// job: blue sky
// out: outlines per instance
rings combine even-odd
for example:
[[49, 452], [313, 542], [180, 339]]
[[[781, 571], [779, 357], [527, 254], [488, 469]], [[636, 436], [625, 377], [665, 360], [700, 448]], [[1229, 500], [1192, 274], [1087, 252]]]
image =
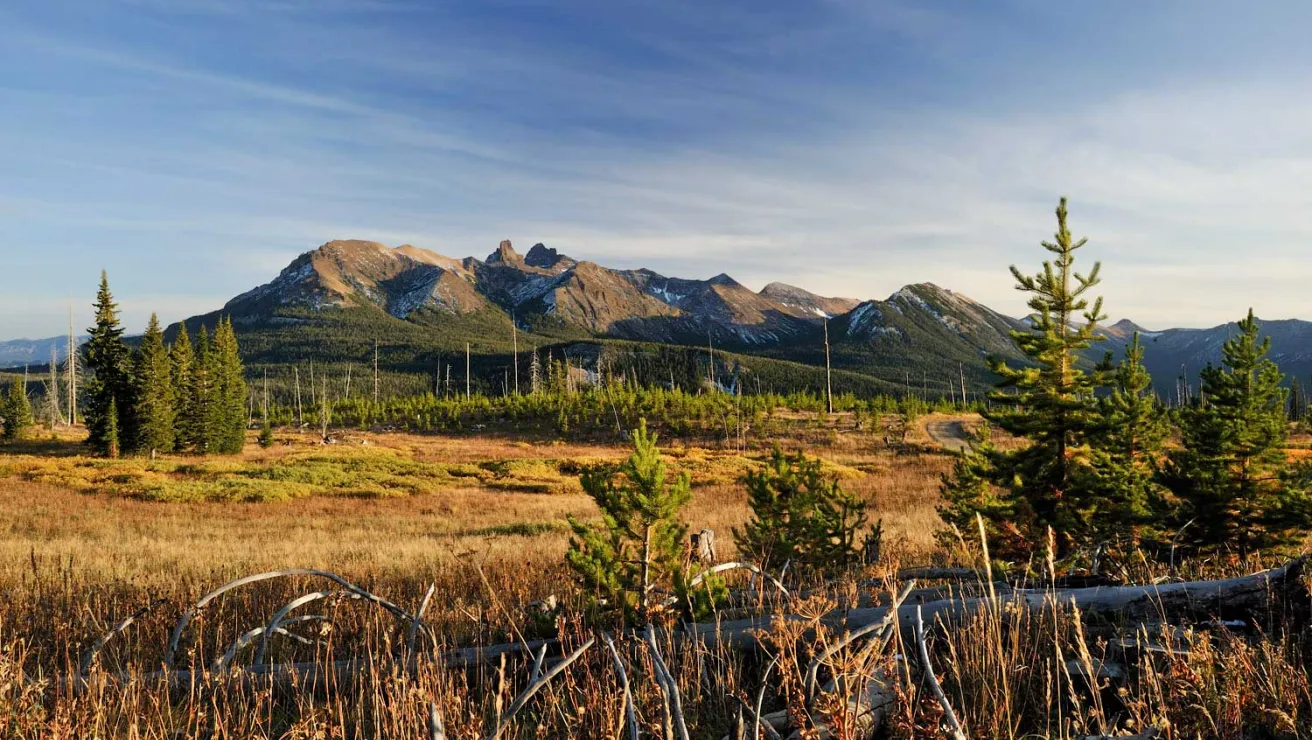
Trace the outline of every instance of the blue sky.
[[754, 289], [777, 279], [826, 294], [882, 298], [907, 282], [934, 281], [1015, 315], [1025, 311], [1005, 266], [1037, 267], [1058, 195], [1070, 196], [1073, 229], [1091, 239], [1084, 255], [1102, 260], [1108, 311], [1152, 327], [1220, 324], [1253, 306], [1261, 317], [1312, 317], [1312, 47], [1305, 39], [1312, 12], [1307, 2], [915, 2], [908, 0], [574, 2], [391, 0], [9, 0], [0, 7], [0, 244], [9, 277], [0, 296], [0, 339], [61, 333], [71, 304], [85, 327], [99, 269], [107, 268], [130, 330], [139, 331], [151, 309], [169, 321], [209, 310], [271, 277], [296, 255], [333, 238], [364, 238], [483, 257], [504, 237], [523, 249], [539, 240], [581, 259], [693, 278], [728, 272]]

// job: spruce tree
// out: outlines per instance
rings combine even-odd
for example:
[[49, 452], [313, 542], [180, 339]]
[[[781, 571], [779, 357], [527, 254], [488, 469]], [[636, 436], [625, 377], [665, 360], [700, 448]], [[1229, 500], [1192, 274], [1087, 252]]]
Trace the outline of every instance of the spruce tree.
[[1289, 407], [1288, 417], [1290, 421], [1297, 423], [1303, 422], [1307, 414], [1308, 402], [1306, 394], [1298, 377], [1294, 376], [1291, 380]]
[[230, 319], [221, 319], [216, 328], [211, 355], [213, 372], [213, 402], [210, 409], [212, 422], [210, 450], [221, 454], [239, 454], [245, 443], [248, 418], [246, 408], [248, 392], [236, 337]]
[[1142, 363], [1144, 352], [1139, 335], [1136, 331], [1121, 363], [1109, 369], [1111, 392], [1099, 400], [1100, 421], [1091, 435], [1093, 451], [1089, 482], [1098, 514], [1093, 521], [1092, 532], [1097, 540], [1105, 540], [1123, 535], [1140, 535], [1155, 524], [1165, 512], [1164, 492], [1156, 479], [1163, 443], [1171, 430], [1169, 414], [1153, 393], [1151, 377]]
[[163, 335], [156, 315], [152, 313], [146, 331], [134, 356], [134, 371], [137, 426], [137, 439], [133, 448], [145, 452], [168, 452], [174, 449], [176, 436], [173, 380], [170, 358], [164, 344]]
[[800, 452], [789, 457], [776, 448], [764, 470], [749, 473], [745, 478], [752, 518], [742, 530], [733, 530], [739, 551], [751, 554], [763, 569], [775, 569], [790, 561], [801, 570], [825, 574], [840, 572], [858, 560], [861, 552], [856, 535], [866, 522], [866, 505], [862, 500], [843, 491], [836, 476], [824, 474], [819, 458], [808, 458]]
[[33, 424], [33, 420], [31, 406], [22, 380], [15, 379], [9, 385], [8, 390], [0, 406], [0, 416], [3, 416], [3, 438], [10, 441], [22, 439], [26, 436]]
[[[1067, 226], [1066, 198], [1062, 198], [1056, 210], [1057, 228], [1053, 242], [1042, 242], [1043, 248], [1054, 255], [1035, 276], [1024, 275], [1014, 266], [1010, 267], [1018, 289], [1030, 294], [1031, 329], [1013, 331], [1010, 335], [1029, 362], [1016, 368], [995, 357], [990, 364], [999, 379], [997, 389], [990, 393], [992, 408], [983, 414], [989, 422], [1028, 443], [1014, 452], [992, 454], [988, 470], [975, 470], [1003, 488], [999, 504], [978, 512], [986, 517], [1009, 516], [1009, 521], [994, 520], [993, 527], [1016, 530], [1018, 542], [1041, 543], [1049, 526], [1058, 533], [1058, 547], [1062, 554], [1093, 535], [1094, 503], [1087, 483], [1091, 452], [1089, 442], [1100, 418], [1095, 391], [1102, 383], [1101, 373], [1087, 373], [1079, 366], [1084, 352], [1102, 338], [1095, 331], [1103, 318], [1101, 297], [1090, 304], [1086, 296], [1099, 282], [1097, 262], [1086, 275], [1075, 271], [1075, 254], [1088, 240], [1074, 240]], [[949, 518], [973, 519], [972, 498], [962, 494], [950, 505], [962, 508], [946, 512]]]
[[216, 369], [215, 352], [206, 327], [202, 325], [199, 330], [192, 369], [191, 422], [195, 451], [201, 454], [211, 453], [214, 441], [217, 418], [215, 410], [216, 400], [215, 385]]
[[1246, 553], [1259, 548], [1295, 545], [1311, 522], [1304, 483], [1286, 474], [1287, 461], [1283, 446], [1288, 434], [1286, 414], [1287, 392], [1281, 385], [1283, 377], [1277, 365], [1266, 357], [1270, 349], [1270, 338], [1259, 338], [1259, 326], [1251, 310], [1238, 325], [1239, 332], [1222, 346], [1222, 366], [1209, 365], [1200, 372], [1203, 401], [1181, 410], [1182, 448], [1171, 452], [1162, 479], [1179, 502], [1175, 523], [1180, 528], [1180, 541], [1200, 551], [1222, 548]]
[[199, 424], [196, 414], [195, 356], [186, 325], [182, 323], [169, 351], [171, 383], [173, 389], [175, 410], [174, 421], [175, 449], [182, 450], [196, 448], [198, 443], [198, 428]]
[[680, 509], [691, 500], [690, 480], [686, 472], [670, 481], [654, 435], [648, 432], [644, 419], [632, 435], [633, 452], [623, 464], [594, 466], [583, 473], [582, 485], [601, 510], [601, 523], [591, 526], [568, 516], [573, 533], [566, 559], [585, 587], [591, 589], [596, 600], [645, 622], [649, 620], [663, 592], [677, 589], [686, 528], [678, 517]]
[[120, 454], [120, 432], [119, 417], [117, 400], [111, 396], [103, 417], [103, 433], [104, 455], [110, 458], [118, 458]]
[[[123, 339], [123, 330], [119, 322], [118, 309], [109, 288], [106, 274], [103, 270], [95, 307], [96, 311], [95, 324], [88, 330], [89, 338], [83, 349], [85, 355], [84, 368], [92, 374], [85, 386], [85, 407], [84, 416], [88, 429], [87, 442], [97, 454], [108, 455], [110, 451], [108, 431], [109, 411], [112, 405], [116, 412], [114, 420], [116, 437], [130, 439], [133, 393], [130, 352]], [[118, 438], [114, 446], [117, 454]]]

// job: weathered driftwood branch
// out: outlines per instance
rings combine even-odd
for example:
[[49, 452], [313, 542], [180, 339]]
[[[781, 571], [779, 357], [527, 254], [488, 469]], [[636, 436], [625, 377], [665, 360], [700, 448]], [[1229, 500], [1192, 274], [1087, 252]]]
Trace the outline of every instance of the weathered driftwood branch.
[[621, 681], [625, 706], [626, 720], [631, 740], [639, 740], [639, 728], [630, 686], [626, 670], [610, 635], [603, 633], [602, 638], [609, 651], [616, 669]]
[[78, 677], [84, 677], [98, 654], [111, 639], [125, 630], [137, 620], [157, 606], [167, 601], [167, 599], [157, 599], [142, 607], [132, 614], [115, 625], [106, 633], [97, 639], [86, 653], [80, 663]]
[[650, 648], [655, 673], [659, 684], [670, 703], [675, 728], [678, 732], [680, 740], [690, 740], [683, 714], [680, 694], [674, 678], [667, 668], [660, 654], [653, 625], [648, 624], [646, 628], [646, 640]]
[[276, 612], [260, 635], [260, 642], [251, 664], [258, 664], [262, 663], [267, 648], [270, 635], [278, 630], [283, 619], [294, 609], [314, 601], [331, 597], [335, 593], [328, 591], [318, 591], [303, 595], [289, 602]]
[[516, 698], [508, 709], [502, 714], [493, 730], [489, 735], [489, 740], [498, 740], [505, 727], [538, 691], [575, 661], [589, 648], [595, 643], [595, 638], [591, 638], [578, 649], [528, 685]]
[[175, 654], [183, 633], [190, 622], [201, 613], [207, 604], [227, 592], [250, 584], [282, 577], [305, 576], [324, 578], [334, 582], [356, 595], [373, 602], [399, 617], [412, 622], [416, 619], [402, 608], [351, 583], [335, 573], [313, 569], [294, 568], [251, 575], [230, 582], [206, 594], [182, 616], [172, 632], [164, 657], [165, 668], [170, 669], [174, 666]]
[[436, 584], [434, 581], [427, 590], [411, 623], [407, 633], [406, 645], [408, 653], [413, 653], [416, 639], [420, 630], [423, 625], [423, 616], [428, 606], [435, 591]]
[[934, 672], [925, 639], [925, 633], [921, 608], [917, 605], [915, 624], [916, 642], [926, 678], [936, 698], [944, 711], [944, 718], [948, 725], [950, 733], [955, 740], [968, 740]]

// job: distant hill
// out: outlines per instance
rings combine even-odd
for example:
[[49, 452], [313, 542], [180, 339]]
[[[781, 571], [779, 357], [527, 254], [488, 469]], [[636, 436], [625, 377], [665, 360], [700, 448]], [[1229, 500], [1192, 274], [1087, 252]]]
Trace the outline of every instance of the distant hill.
[[[0, 342], [0, 367], [13, 367], [47, 365], [50, 359], [51, 347], [55, 350], [57, 362], [61, 362], [67, 357], [67, 335], [42, 339], [19, 339]], [[81, 336], [77, 338], [79, 345], [87, 340], [87, 336]]]

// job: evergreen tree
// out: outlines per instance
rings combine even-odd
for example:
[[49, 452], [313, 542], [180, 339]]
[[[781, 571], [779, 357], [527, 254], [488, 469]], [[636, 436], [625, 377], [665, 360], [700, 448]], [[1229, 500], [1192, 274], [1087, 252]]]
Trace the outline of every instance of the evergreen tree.
[[174, 448], [176, 435], [175, 424], [174, 391], [170, 358], [163, 341], [163, 335], [156, 315], [152, 313], [148, 326], [134, 357], [134, 371], [137, 426], [136, 431], [138, 437], [133, 447], [137, 450], [167, 452]]
[[9, 384], [8, 391], [0, 405], [0, 416], [3, 416], [3, 439], [11, 441], [24, 438], [33, 424], [32, 409], [22, 380], [15, 379]]
[[1100, 422], [1090, 437], [1093, 443], [1090, 487], [1094, 493], [1097, 515], [1093, 521], [1092, 532], [1097, 539], [1104, 540], [1126, 534], [1140, 534], [1143, 528], [1156, 522], [1165, 511], [1164, 493], [1156, 479], [1163, 443], [1170, 431], [1169, 414], [1153, 394], [1151, 377], [1142, 364], [1144, 351], [1136, 331], [1121, 364], [1110, 370], [1111, 392], [1099, 400]]
[[1007, 466], [1007, 453], [998, 449], [992, 442], [990, 426], [986, 423], [974, 434], [970, 447], [956, 457], [951, 472], [941, 477], [940, 491], [943, 503], [937, 507], [940, 518], [951, 527], [935, 534], [936, 540], [946, 549], [954, 548], [959, 538], [975, 531], [977, 513], [984, 522], [991, 552], [995, 555], [1010, 556], [1032, 547], [1034, 524], [1029, 511], [1007, 488], [993, 483], [998, 477], [997, 471]]
[[[1015, 528], [1022, 541], [1041, 542], [1048, 526], [1058, 533], [1058, 548], [1063, 553], [1092, 535], [1096, 510], [1087, 483], [1091, 452], [1089, 443], [1101, 417], [1094, 391], [1101, 383], [1101, 373], [1087, 373], [1078, 366], [1083, 353], [1100, 337], [1096, 332], [1098, 322], [1103, 319], [1101, 297], [1090, 306], [1086, 294], [1099, 283], [1099, 263], [1086, 275], [1075, 271], [1075, 252], [1086, 244], [1085, 238], [1075, 242], [1067, 226], [1066, 198], [1062, 198], [1056, 211], [1057, 229], [1054, 240], [1041, 245], [1056, 258], [1046, 262], [1035, 276], [1024, 275], [1014, 265], [1011, 269], [1019, 290], [1032, 294], [1027, 306], [1034, 312], [1031, 329], [1011, 332], [1012, 338], [1030, 362], [1014, 368], [998, 358], [992, 361], [993, 372], [999, 377], [998, 388], [989, 395], [993, 407], [983, 414], [990, 423], [1029, 443], [1013, 452], [991, 454], [990, 469], [976, 471], [1002, 487], [1000, 504], [978, 512], [988, 518], [1006, 514], [1011, 519], [991, 523], [999, 529]], [[974, 519], [971, 498], [959, 495], [953, 505], [965, 508], [948, 512], [949, 518]]]
[[215, 437], [216, 415], [214, 408], [216, 404], [215, 379], [217, 372], [214, 348], [206, 327], [202, 325], [199, 329], [192, 372], [193, 391], [191, 397], [192, 431], [194, 435], [194, 448], [196, 452], [203, 454], [213, 451], [212, 446]]
[[645, 419], [633, 433], [633, 453], [619, 466], [602, 465], [589, 468], [582, 477], [583, 488], [598, 505], [602, 515], [600, 525], [588, 525], [568, 516], [573, 533], [566, 559], [586, 587], [591, 588], [595, 598], [646, 623], [661, 600], [661, 591], [670, 592], [685, 584], [680, 562], [687, 527], [678, 518], [679, 510], [691, 500], [690, 480], [686, 472], [670, 482], [654, 434], [648, 433]]
[[221, 454], [237, 454], [244, 448], [248, 416], [246, 408], [248, 392], [236, 337], [230, 319], [222, 319], [216, 327], [211, 354], [212, 372], [212, 402], [210, 408], [211, 417], [209, 450]]
[[180, 450], [196, 448], [198, 443], [198, 432], [199, 422], [197, 418], [195, 370], [196, 359], [185, 322], [180, 327], [169, 352], [171, 380], [173, 390], [175, 411], [174, 420], [175, 448]]
[[258, 438], [258, 443], [260, 447], [266, 449], [272, 447], [274, 442], [273, 426], [266, 412], [263, 418], [262, 423], [261, 432]]
[[[112, 297], [105, 272], [103, 270], [95, 306], [96, 312], [95, 325], [88, 330], [89, 338], [84, 347], [84, 368], [92, 374], [85, 386], [85, 418], [88, 429], [88, 443], [97, 454], [110, 455], [109, 422], [111, 405], [115, 410], [115, 436], [131, 439], [133, 398], [130, 352], [123, 340], [123, 330], [119, 322], [118, 308]], [[118, 447], [118, 439], [114, 439], [115, 455]]]
[[1202, 395], [1206, 400], [1181, 410], [1182, 448], [1172, 451], [1162, 479], [1180, 502], [1175, 524], [1181, 527], [1180, 540], [1199, 550], [1232, 547], [1243, 553], [1259, 548], [1292, 545], [1304, 534], [1299, 530], [1311, 524], [1304, 485], [1286, 474], [1286, 456], [1282, 448], [1288, 433], [1286, 414], [1287, 392], [1281, 385], [1283, 377], [1276, 364], [1266, 357], [1270, 349], [1270, 338], [1259, 339], [1259, 326], [1251, 311], [1238, 325], [1239, 332], [1222, 346], [1222, 366], [1209, 365], [1200, 372]]
[[1308, 402], [1306, 394], [1298, 377], [1294, 376], [1291, 381], [1289, 407], [1288, 419], [1298, 424], [1307, 417]]
[[800, 452], [790, 457], [776, 449], [764, 470], [749, 473], [745, 480], [753, 517], [742, 530], [734, 529], [734, 536], [740, 551], [754, 556], [762, 568], [773, 569], [791, 561], [799, 569], [827, 574], [839, 572], [858, 560], [861, 551], [855, 535], [866, 522], [865, 502], [843, 491], [836, 477], [824, 474], [819, 459], [807, 457]]
[[105, 457], [116, 458], [120, 456], [120, 427], [117, 400], [111, 396], [103, 417], [103, 440]]

